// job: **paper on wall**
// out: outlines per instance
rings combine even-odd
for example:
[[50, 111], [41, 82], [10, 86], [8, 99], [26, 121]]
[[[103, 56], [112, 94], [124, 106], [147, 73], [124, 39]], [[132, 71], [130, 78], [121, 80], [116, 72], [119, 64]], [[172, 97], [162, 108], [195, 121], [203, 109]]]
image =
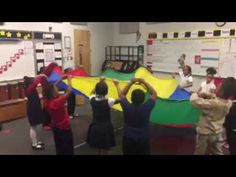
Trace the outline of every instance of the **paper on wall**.
[[35, 45], [36, 50], [43, 50], [44, 48], [44, 46], [42, 42], [37, 42]]
[[47, 49], [53, 49], [54, 51], [54, 44], [44, 44], [43, 46], [44, 50]]
[[55, 52], [55, 58], [62, 58], [62, 53], [60, 52]]
[[42, 53], [36, 53], [36, 58], [37, 60], [44, 59], [44, 53], [40, 52]]
[[45, 62], [54, 62], [55, 56], [54, 49], [44, 49], [44, 56]]
[[57, 50], [61, 50], [62, 49], [61, 44], [62, 43], [55, 43], [54, 47], [56, 51]]

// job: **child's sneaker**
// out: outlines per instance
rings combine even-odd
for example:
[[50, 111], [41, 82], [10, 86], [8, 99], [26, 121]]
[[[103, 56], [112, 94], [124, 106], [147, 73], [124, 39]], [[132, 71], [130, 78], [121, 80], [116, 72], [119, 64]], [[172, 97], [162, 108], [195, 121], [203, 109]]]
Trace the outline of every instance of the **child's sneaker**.
[[44, 147], [42, 145], [36, 144], [38, 145], [32, 145], [32, 149], [35, 150], [44, 150]]
[[39, 141], [38, 140], [37, 144], [43, 146], [45, 145], [43, 142]]

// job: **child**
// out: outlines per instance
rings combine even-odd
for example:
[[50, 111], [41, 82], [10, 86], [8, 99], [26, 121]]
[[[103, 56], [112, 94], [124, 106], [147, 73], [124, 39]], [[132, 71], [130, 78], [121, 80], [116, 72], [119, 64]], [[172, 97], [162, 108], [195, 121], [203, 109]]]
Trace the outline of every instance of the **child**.
[[[38, 85], [41, 84], [43, 90], [45, 86], [49, 84], [48, 80], [48, 76], [50, 76], [51, 72], [49, 72], [49, 68], [51, 71], [53, 66], [54, 67], [57, 65], [53, 63], [49, 65], [49, 67], [45, 68], [47, 67], [41, 67], [40, 70], [40, 74], [38, 78], [34, 79], [33, 83], [29, 86], [27, 90], [28, 90], [28, 93], [30, 93], [35, 90]], [[43, 104], [43, 108], [44, 120], [43, 125], [42, 125], [45, 130], [51, 130], [51, 119], [44, 105], [44, 102]], [[44, 95], [43, 96], [44, 98]]]
[[225, 121], [225, 125], [226, 131], [227, 141], [229, 145], [229, 150], [231, 155], [236, 155], [236, 99], [235, 101], [236, 97], [236, 84], [235, 82], [235, 87], [234, 91], [235, 89], [233, 104], [230, 110], [228, 115], [226, 117]]
[[216, 72], [215, 68], [210, 67], [210, 69], [209, 67], [206, 71], [207, 73], [207, 77], [206, 81], [202, 82], [201, 85], [200, 89], [198, 91], [199, 94], [204, 93], [208, 94], [213, 93], [215, 93], [216, 87], [214, 83], [214, 76], [216, 73]]
[[[180, 78], [180, 82], [179, 87], [186, 90], [190, 92], [191, 90], [192, 85], [193, 87], [193, 80], [191, 67], [187, 65], [185, 65], [181, 71], [179, 73]], [[175, 75], [173, 75], [173, 78], [175, 78]], [[176, 72], [175, 74], [177, 74]]]
[[[43, 109], [44, 119], [44, 123], [43, 121], [42, 127], [46, 130], [50, 131], [51, 129], [51, 119], [43, 103]], [[43, 73], [46, 71], [47, 67], [44, 66], [40, 68], [39, 73], [40, 75], [44, 75], [47, 76]], [[41, 82], [38, 84], [41, 84], [42, 86]]]
[[[51, 63], [46, 67], [41, 67], [40, 70], [40, 74], [39, 76], [41, 77], [37, 77], [29, 87], [28, 90], [30, 92], [35, 89], [38, 85], [39, 84], [41, 84], [43, 90], [45, 89], [43, 88], [47, 86], [51, 84], [50, 83], [48, 80], [49, 75], [50, 76], [53, 71], [53, 69], [57, 66], [59, 66], [55, 63]], [[46, 109], [43, 109], [45, 113], [45, 115], [47, 119], [47, 123], [43, 123], [46, 124], [49, 126], [49, 127], [46, 127], [50, 129], [50, 126], [51, 119]], [[44, 91], [43, 92], [44, 94]], [[43, 96], [44, 98], [44, 95]]]
[[42, 124], [44, 120], [43, 110], [42, 109], [40, 99], [37, 90], [35, 89], [30, 92], [27, 91], [27, 90], [32, 83], [34, 79], [26, 76], [24, 78], [25, 94], [28, 100], [27, 103], [27, 115], [30, 126], [30, 136], [32, 144], [32, 148], [35, 150], [40, 150], [44, 149], [44, 144], [37, 139], [37, 135], [36, 128], [37, 130], [37, 125]]
[[57, 90], [57, 86], [61, 81], [67, 77], [68, 76], [64, 77], [63, 77], [57, 81], [54, 85], [51, 84], [44, 88], [45, 102], [45, 106], [49, 113], [51, 117], [52, 121], [53, 132], [55, 144], [56, 152], [57, 155], [72, 155], [74, 154], [73, 143], [73, 138], [72, 131], [71, 129], [69, 116], [65, 107], [65, 104], [72, 91], [71, 84], [71, 77], [68, 77], [68, 82], [69, 86], [65, 95], [59, 96], [58, 95]]
[[216, 92], [216, 96], [212, 94], [208, 95], [207, 94], [199, 95], [197, 93], [193, 93], [190, 98], [190, 100], [194, 106], [198, 108], [202, 111], [202, 116], [201, 114], [200, 120], [197, 126], [197, 137], [196, 148], [194, 154], [201, 155], [205, 154], [208, 147], [209, 146], [210, 153], [214, 155], [223, 155], [222, 146], [224, 142], [222, 135], [223, 129], [223, 124], [226, 116], [229, 110], [233, 103], [227, 99], [232, 96], [234, 92], [235, 86], [235, 82], [234, 78], [226, 78], [223, 82], [221, 86], [217, 88]]
[[[51, 129], [51, 119], [49, 114], [47, 110], [44, 105], [43, 103], [43, 111], [45, 119], [43, 123], [43, 125], [42, 125], [45, 130], [50, 131]], [[46, 67], [41, 67], [39, 73], [40, 74], [44, 74], [45, 70], [46, 72]]]
[[[132, 79], [130, 83], [126, 85], [123, 91], [120, 91], [119, 85], [118, 81], [114, 81], [115, 86], [116, 85], [120, 99], [121, 99], [121, 105], [123, 110], [124, 120], [124, 126], [123, 147], [123, 154], [126, 155], [136, 154], [137, 155], [146, 155], [150, 154], [149, 130], [149, 121], [151, 112], [155, 105], [155, 102], [157, 98], [157, 94], [155, 90], [146, 82], [142, 79]], [[132, 92], [131, 98], [132, 104], [127, 100], [126, 96], [131, 86], [137, 82], [144, 85], [151, 94], [151, 98], [148, 99], [148, 101], [144, 102], [145, 98], [145, 94], [141, 89], [137, 89]]]
[[101, 78], [99, 83], [96, 84], [95, 89], [95, 94], [93, 94], [90, 98], [90, 103], [92, 108], [93, 114], [93, 119], [92, 123], [91, 123], [88, 131], [87, 142], [92, 148], [96, 148], [99, 155], [106, 154], [108, 154], [108, 151], [111, 147], [115, 146], [115, 140], [113, 126], [111, 122], [111, 115], [110, 111], [112, 106], [115, 104], [119, 103], [119, 100], [114, 99], [110, 98], [106, 98], [106, 96], [108, 92], [108, 87], [106, 83], [104, 78]]
[[[68, 98], [67, 103], [67, 109], [70, 119], [73, 119], [75, 116], [74, 112], [75, 113], [76, 98], [76, 95], [72, 92]], [[66, 74], [71, 71], [72, 71], [72, 68], [68, 68], [64, 70], [65, 74]]]

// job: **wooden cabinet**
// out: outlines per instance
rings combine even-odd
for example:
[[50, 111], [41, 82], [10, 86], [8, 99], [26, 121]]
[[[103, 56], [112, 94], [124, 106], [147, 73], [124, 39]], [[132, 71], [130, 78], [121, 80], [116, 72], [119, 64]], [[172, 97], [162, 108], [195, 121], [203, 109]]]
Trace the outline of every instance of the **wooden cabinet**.
[[20, 99], [16, 100], [11, 100], [3, 102], [0, 103], [0, 122], [12, 120], [26, 117], [26, 106], [27, 100], [25, 99]]

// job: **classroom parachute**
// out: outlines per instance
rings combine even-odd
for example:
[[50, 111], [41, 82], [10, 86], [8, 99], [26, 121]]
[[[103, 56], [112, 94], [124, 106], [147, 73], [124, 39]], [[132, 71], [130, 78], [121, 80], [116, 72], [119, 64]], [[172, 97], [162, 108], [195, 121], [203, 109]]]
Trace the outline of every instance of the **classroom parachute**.
[[[150, 121], [153, 123], [158, 124], [175, 127], [177, 128], [188, 127], [196, 124], [199, 120], [200, 115], [200, 111], [192, 106], [189, 100], [190, 96], [190, 93], [178, 87], [177, 80], [172, 78], [164, 78], [158, 77], [149, 72], [146, 68], [140, 67], [135, 72], [131, 73], [123, 73], [110, 69], [105, 70], [100, 76], [96, 77], [90, 77], [84, 72], [82, 68], [78, 69], [71, 73], [74, 77], [72, 78], [72, 82], [73, 92], [76, 94], [83, 95], [88, 98], [91, 94], [95, 86], [99, 81], [101, 76], [106, 77], [106, 83], [108, 84], [109, 90], [107, 96], [113, 98], [118, 98], [118, 94], [112, 79], [116, 79], [119, 80], [121, 88], [124, 88], [127, 83], [133, 78], [141, 78], [145, 79], [148, 83], [154, 87], [158, 94], [158, 98], [156, 102], [155, 106], [152, 112]], [[55, 82], [63, 73], [59, 67], [55, 67], [49, 79], [51, 82]], [[139, 88], [143, 90], [146, 94], [146, 98], [147, 100], [150, 96], [146, 89], [140, 85], [136, 84], [131, 87], [131, 88], [127, 96], [129, 101], [131, 96], [132, 90]], [[65, 80], [59, 84], [60, 87], [65, 88], [67, 87], [67, 80]], [[112, 107], [117, 110], [122, 111], [123, 110], [119, 104]]]

